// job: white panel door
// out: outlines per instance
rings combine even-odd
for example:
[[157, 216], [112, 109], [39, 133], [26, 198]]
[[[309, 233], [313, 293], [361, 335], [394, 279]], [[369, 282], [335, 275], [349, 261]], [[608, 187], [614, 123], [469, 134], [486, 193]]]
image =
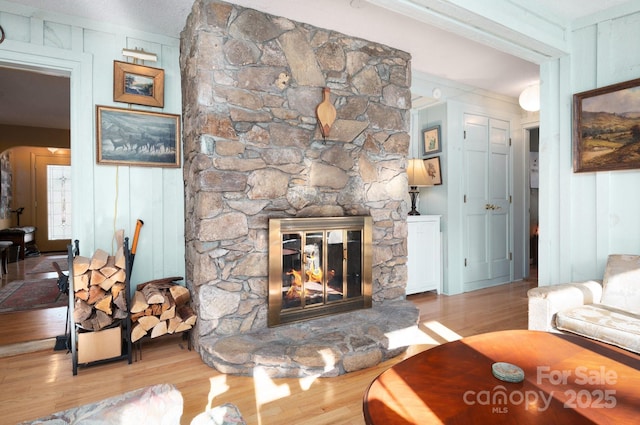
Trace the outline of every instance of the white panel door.
[[488, 118], [479, 116], [465, 115], [464, 159], [464, 188], [465, 198], [464, 202], [463, 227], [465, 266], [464, 277], [464, 283], [489, 279], [490, 275], [488, 255], [488, 246], [490, 227], [488, 210], [485, 208], [489, 197], [488, 192], [489, 180], [488, 171], [489, 127]]
[[464, 163], [463, 243], [465, 260], [464, 269], [464, 291], [472, 290], [510, 281], [511, 276], [510, 245], [510, 165], [509, 122], [476, 115], [465, 114]]
[[491, 280], [500, 283], [509, 281], [511, 272], [510, 224], [510, 150], [509, 123], [502, 120], [490, 119], [490, 146], [489, 185], [488, 189], [489, 197], [489, 213], [491, 220], [490, 244], [491, 250], [489, 258], [491, 265]]

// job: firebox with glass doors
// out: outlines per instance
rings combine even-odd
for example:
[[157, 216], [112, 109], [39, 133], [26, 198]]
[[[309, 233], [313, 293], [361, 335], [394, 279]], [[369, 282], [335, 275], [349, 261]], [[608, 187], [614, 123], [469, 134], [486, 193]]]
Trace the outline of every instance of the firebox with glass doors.
[[332, 217], [271, 219], [269, 223], [269, 296], [268, 325], [272, 326], [352, 310], [371, 307], [371, 281], [372, 277], [371, 264], [372, 225], [371, 217]]

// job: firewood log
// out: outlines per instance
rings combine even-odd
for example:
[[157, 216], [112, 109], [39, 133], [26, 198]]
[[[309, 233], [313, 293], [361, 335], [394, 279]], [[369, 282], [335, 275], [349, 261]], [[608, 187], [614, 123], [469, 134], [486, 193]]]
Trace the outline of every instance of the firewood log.
[[100, 271], [104, 276], [109, 277], [116, 273], [116, 272], [121, 269], [119, 268], [115, 265], [115, 257], [113, 256], [109, 256], [108, 255], [106, 264], [100, 268]]
[[78, 299], [75, 301], [73, 313], [75, 323], [81, 323], [86, 320], [90, 318], [93, 312], [92, 305], [87, 304], [84, 300]]
[[169, 334], [173, 334], [180, 325], [182, 323], [183, 323], [181, 318], [177, 315], [172, 318], [168, 320], [168, 328], [167, 330]]
[[86, 289], [81, 289], [83, 290], [76, 291], [74, 294], [75, 298], [78, 299], [85, 301], [87, 301], [89, 297], [89, 291]]
[[76, 256], [73, 260], [73, 276], [78, 276], [84, 274], [89, 268], [90, 263], [90, 259], [86, 257], [80, 256]]
[[87, 300], [88, 304], [94, 305], [97, 301], [102, 299], [106, 294], [107, 293], [103, 289], [98, 286], [90, 286], [89, 289], [89, 299]]
[[133, 301], [132, 299], [130, 311], [132, 313], [137, 313], [146, 310], [149, 306], [146, 301], [145, 297], [143, 293], [137, 290], [134, 294]]
[[124, 229], [119, 229], [114, 233], [114, 237], [116, 242], [116, 248], [119, 249], [123, 247], [124, 243]]
[[124, 254], [124, 249], [121, 245], [116, 251], [115, 260], [114, 262], [115, 266], [121, 269], [126, 269], [126, 258]]
[[74, 291], [85, 290], [87, 290], [90, 284], [90, 281], [91, 271], [87, 270], [86, 272], [80, 275], [76, 276], [73, 277], [74, 289]]
[[119, 309], [127, 311], [127, 306], [126, 302], [125, 293], [124, 291], [120, 291], [115, 295], [113, 295], [113, 291], [112, 290], [113, 300], [113, 304]]
[[166, 320], [174, 318], [176, 314], [176, 307], [175, 305], [161, 313], [160, 320]]
[[175, 303], [175, 302], [169, 291], [165, 290], [163, 292], [165, 299], [164, 303], [162, 305], [161, 311], [164, 312], [169, 309], [176, 304]]
[[137, 322], [139, 318], [145, 316], [144, 311], [136, 313], [131, 313], [131, 319], [132, 323], [136, 323]]
[[145, 285], [141, 290], [145, 297], [147, 304], [164, 304], [165, 298], [161, 291], [153, 284]]
[[150, 285], [154, 285], [159, 288], [167, 288], [175, 285], [175, 282], [184, 279], [181, 277], [169, 277], [148, 281], [137, 285], [136, 290], [142, 290], [145, 286]]
[[90, 273], [90, 285], [99, 285], [107, 278], [98, 270], [91, 270]]
[[111, 305], [112, 301], [112, 296], [109, 292], [108, 295], [105, 296], [94, 304], [94, 308], [99, 311], [101, 311], [109, 315], [113, 314], [112, 313], [112, 309]]
[[179, 316], [182, 320], [184, 322], [190, 325], [194, 326], [197, 319], [197, 317], [195, 313], [192, 308], [186, 305], [182, 305], [177, 308], [177, 316]]
[[166, 321], [159, 321], [159, 323], [151, 329], [151, 338], [154, 338], [167, 334], [167, 325]]
[[93, 330], [100, 330], [112, 324], [114, 319], [111, 315], [99, 310], [96, 311]]
[[105, 251], [101, 249], [97, 249], [94, 253], [92, 257], [90, 262], [89, 269], [93, 270], [97, 270], [103, 267], [107, 263], [108, 257], [108, 253]]
[[79, 323], [80, 327], [87, 330], [94, 330], [94, 320], [95, 316], [93, 315], [87, 319]]
[[186, 322], [183, 322], [179, 324], [175, 331], [175, 333], [177, 333], [185, 331], [192, 329], [192, 325], [187, 324]]
[[142, 326], [147, 331], [148, 331], [158, 324], [160, 321], [158, 317], [154, 316], [143, 316], [138, 319], [138, 324]]
[[106, 291], [109, 291], [113, 286], [116, 282], [115, 280], [110, 277], [108, 278], [106, 278], [99, 286]]
[[163, 310], [160, 316], [160, 320], [166, 320], [175, 317], [176, 305], [174, 300], [170, 293], [166, 296], [166, 300], [163, 305], [162, 310]]
[[114, 308], [112, 316], [115, 319], [126, 319], [128, 314], [127, 311], [116, 307], [117, 308]]
[[170, 286], [169, 290], [174, 300], [176, 305], [179, 306], [186, 304], [190, 299], [190, 291], [185, 287], [177, 284]]
[[120, 293], [120, 292], [124, 291], [125, 287], [125, 284], [123, 283], [117, 282], [112, 286], [110, 290], [112, 294], [114, 297], [114, 299], [117, 298]]
[[131, 342], [136, 342], [147, 334], [147, 330], [143, 329], [145, 328], [139, 324], [137, 324], [132, 328], [131, 335]]
[[121, 268], [117, 271], [111, 276], [109, 276], [117, 282], [125, 282], [126, 278], [126, 270]]

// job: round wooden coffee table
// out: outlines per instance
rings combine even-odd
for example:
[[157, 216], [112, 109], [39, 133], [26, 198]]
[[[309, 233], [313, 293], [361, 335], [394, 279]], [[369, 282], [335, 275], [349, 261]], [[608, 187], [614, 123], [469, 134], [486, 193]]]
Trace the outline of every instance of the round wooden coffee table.
[[[524, 330], [512, 330], [479, 335], [444, 344], [425, 351], [400, 362], [378, 376], [371, 384], [365, 394], [363, 408], [366, 425], [507, 423], [512, 424], [583, 424], [588, 423], [627, 424], [638, 423], [640, 416], [640, 356], [624, 350], [577, 336]], [[521, 383], [503, 382], [492, 375], [492, 365], [496, 362], [507, 362], [518, 366], [524, 371], [525, 379]]]

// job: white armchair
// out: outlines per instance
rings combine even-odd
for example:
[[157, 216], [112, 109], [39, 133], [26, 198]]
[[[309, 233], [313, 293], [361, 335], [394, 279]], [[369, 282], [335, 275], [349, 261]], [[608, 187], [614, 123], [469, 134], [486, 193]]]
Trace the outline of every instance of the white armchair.
[[528, 322], [528, 326], [530, 330], [538, 330], [550, 332], [560, 332], [556, 326], [556, 316], [559, 311], [575, 307], [591, 304], [599, 304], [601, 300], [603, 290], [602, 281], [593, 280], [589, 281], [576, 283], [570, 283], [534, 288], [528, 291], [528, 303], [529, 307]]
[[570, 332], [618, 346], [640, 354], [640, 255], [616, 255], [609, 255], [603, 279], [577, 283], [571, 283], [535, 288], [528, 291], [529, 314], [528, 319], [529, 329], [553, 332]]

